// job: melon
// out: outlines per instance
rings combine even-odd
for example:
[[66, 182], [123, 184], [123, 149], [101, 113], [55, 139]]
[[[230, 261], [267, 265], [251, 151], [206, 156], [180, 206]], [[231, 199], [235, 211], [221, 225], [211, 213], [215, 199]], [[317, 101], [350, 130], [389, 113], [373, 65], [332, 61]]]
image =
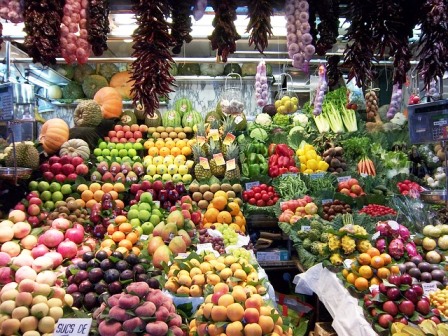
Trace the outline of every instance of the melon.
[[242, 72], [242, 76], [255, 76], [257, 72], [257, 64], [253, 63], [244, 63], [242, 66], [241, 70]]
[[47, 98], [52, 99], [61, 99], [62, 97], [62, 89], [57, 85], [51, 85], [47, 90]]
[[133, 111], [131, 110], [124, 110], [120, 118], [120, 124], [123, 125], [129, 125], [129, 126], [137, 123], [137, 118]]
[[185, 76], [199, 76], [201, 73], [200, 69], [200, 65], [197, 63], [186, 63], [182, 64], [179, 64], [177, 67], [178, 75]]
[[155, 110], [154, 113], [154, 115], [152, 117], [146, 114], [144, 116], [144, 122], [146, 126], [151, 127], [157, 127], [162, 125], [162, 118], [159, 110]]
[[181, 117], [179, 113], [177, 111], [173, 110], [168, 110], [170, 111], [166, 111], [162, 116], [162, 125], [165, 127], [181, 127], [182, 125], [181, 121]]
[[200, 65], [201, 74], [205, 76], [211, 76], [215, 77], [216, 76], [220, 76], [223, 74], [225, 65], [221, 63], [204, 63]]
[[225, 65], [224, 71], [224, 75], [228, 75], [231, 73], [236, 73], [240, 75], [242, 74], [241, 68], [239, 64], [235, 63], [229, 63]]
[[182, 116], [186, 113], [192, 111], [192, 101], [187, 98], [180, 98], [174, 102], [174, 110], [175, 110]]
[[182, 119], [182, 126], [185, 127], [192, 127], [202, 122], [203, 121], [202, 117], [200, 113], [194, 110], [193, 110], [184, 114], [183, 118]]
[[209, 124], [216, 120], [218, 120], [221, 124], [223, 116], [222, 114], [219, 114], [219, 112], [215, 110], [211, 110], [213, 111], [208, 112], [205, 118], [204, 122]]
[[243, 131], [246, 130], [247, 125], [247, 121], [246, 117], [244, 113], [242, 113], [234, 116], [235, 130], [239, 131]]

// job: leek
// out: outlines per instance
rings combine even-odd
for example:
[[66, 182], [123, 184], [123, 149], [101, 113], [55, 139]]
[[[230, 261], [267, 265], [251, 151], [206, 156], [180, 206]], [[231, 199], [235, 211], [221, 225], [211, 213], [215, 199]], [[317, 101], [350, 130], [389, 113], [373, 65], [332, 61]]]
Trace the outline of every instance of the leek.
[[317, 116], [316, 116], [313, 114], [312, 113], [313, 118], [318, 129], [319, 133], [324, 133], [329, 132], [330, 128], [330, 126], [327, 119], [321, 114]]
[[339, 112], [332, 103], [328, 102], [329, 103], [324, 103], [323, 108], [323, 113], [326, 119], [327, 119], [331, 129], [334, 133], [343, 133], [344, 131], [344, 125], [342, 120], [341, 115]]
[[340, 112], [344, 125], [348, 131], [349, 132], [355, 132], [358, 130], [357, 123], [356, 114], [354, 110], [352, 109], [347, 109], [344, 105], [340, 104]]

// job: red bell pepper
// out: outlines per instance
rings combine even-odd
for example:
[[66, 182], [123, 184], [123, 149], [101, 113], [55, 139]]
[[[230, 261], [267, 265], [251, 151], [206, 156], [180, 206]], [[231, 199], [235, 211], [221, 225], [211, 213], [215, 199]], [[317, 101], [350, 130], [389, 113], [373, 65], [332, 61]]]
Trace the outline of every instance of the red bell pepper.
[[284, 167], [280, 167], [282, 168], [279, 168], [279, 174], [281, 175], [287, 173], [288, 173], [288, 168]]
[[285, 156], [279, 156], [278, 161], [278, 166], [281, 167], [288, 167], [289, 165], [289, 157]]
[[288, 168], [289, 172], [294, 173], [298, 173], [299, 171], [299, 169], [298, 168], [294, 166], [291, 166]]
[[284, 144], [278, 144], [275, 148], [276, 155], [277, 154], [281, 156], [289, 156], [288, 146]]
[[277, 177], [279, 174], [279, 168], [276, 166], [270, 166], [268, 172], [269, 176], [272, 177]]
[[276, 154], [272, 154], [274, 155], [270, 156], [268, 163], [270, 167], [271, 166], [276, 165], [279, 157], [280, 156]]
[[274, 154], [275, 152], [276, 144], [270, 144], [268, 148], [268, 155], [270, 156]]

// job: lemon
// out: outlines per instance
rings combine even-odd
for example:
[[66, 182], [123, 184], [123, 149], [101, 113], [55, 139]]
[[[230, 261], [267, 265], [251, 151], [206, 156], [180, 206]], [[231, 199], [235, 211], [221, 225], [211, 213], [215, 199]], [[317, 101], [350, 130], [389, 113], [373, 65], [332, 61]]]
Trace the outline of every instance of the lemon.
[[285, 114], [286, 113], [286, 109], [285, 106], [281, 105], [283, 106], [279, 106], [277, 109], [277, 113], [281, 114]]
[[300, 166], [300, 171], [302, 171], [302, 172], [306, 170], [307, 168], [306, 164], [305, 163], [301, 163]]
[[322, 161], [322, 157], [318, 155], [317, 155], [315, 159], [317, 160], [315, 161], [319, 161], [317, 162]]
[[284, 96], [281, 98], [281, 101], [284, 105], [286, 102], [290, 102], [290, 97], [288, 96]]
[[292, 111], [293, 105], [290, 101], [289, 101], [285, 101], [283, 105], [286, 110], [287, 113], [294, 112]]
[[314, 171], [315, 170], [318, 168], [318, 164], [316, 160], [315, 159], [311, 159], [306, 162], [307, 168], [308, 168]]
[[290, 112], [292, 113], [293, 112], [297, 111], [298, 107], [298, 105], [294, 104], [293, 104]]
[[298, 104], [298, 98], [297, 97], [293, 97], [290, 99], [293, 104], [297, 106]]

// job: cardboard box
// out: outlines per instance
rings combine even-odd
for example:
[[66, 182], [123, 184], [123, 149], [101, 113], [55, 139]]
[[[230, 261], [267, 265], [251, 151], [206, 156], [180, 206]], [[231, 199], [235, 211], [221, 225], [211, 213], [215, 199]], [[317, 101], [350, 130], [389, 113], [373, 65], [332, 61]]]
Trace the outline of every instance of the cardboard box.
[[315, 336], [337, 336], [337, 334], [331, 325], [331, 322], [318, 322], [315, 324], [314, 335]]
[[257, 253], [256, 257], [258, 261], [286, 261], [290, 260], [290, 257], [289, 252], [287, 249], [275, 248], [269, 248], [271, 249], [266, 249], [261, 251], [257, 251]]

